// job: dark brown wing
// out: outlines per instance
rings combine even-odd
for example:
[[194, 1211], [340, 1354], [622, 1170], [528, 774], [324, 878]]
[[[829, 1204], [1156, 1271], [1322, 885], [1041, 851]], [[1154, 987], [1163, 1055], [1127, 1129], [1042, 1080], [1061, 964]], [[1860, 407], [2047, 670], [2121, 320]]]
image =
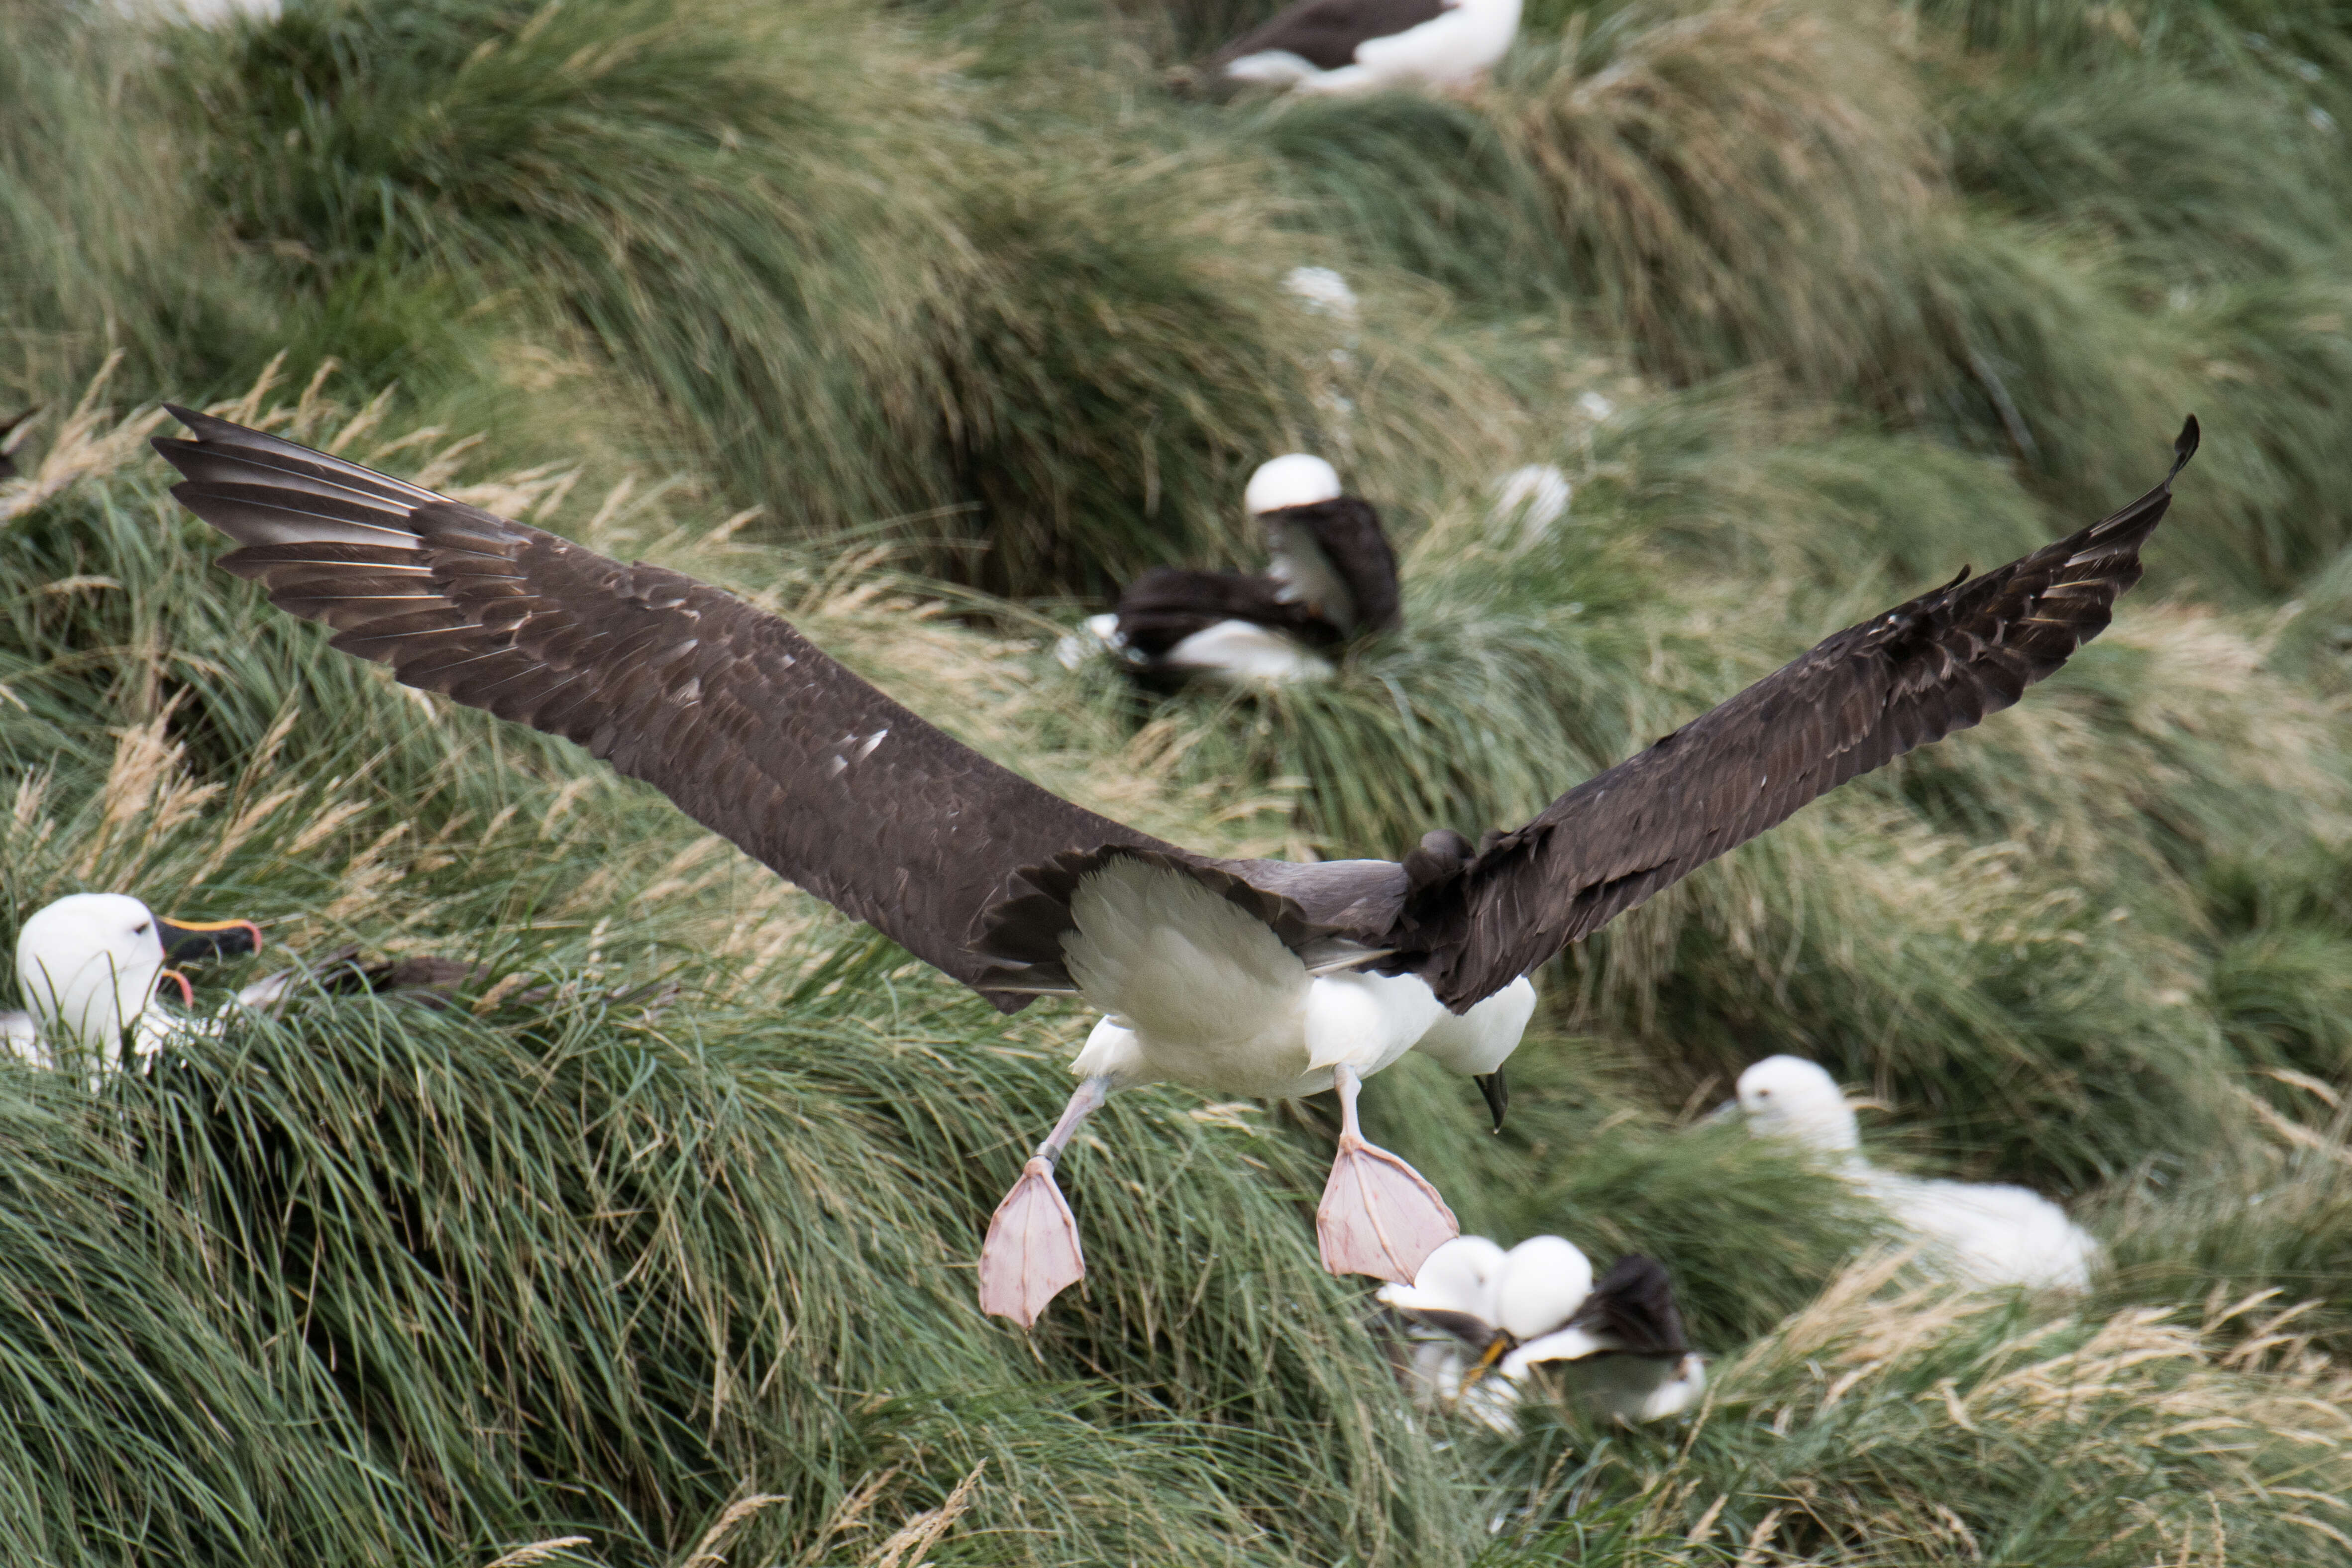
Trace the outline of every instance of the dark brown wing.
[[1328, 501], [1275, 510], [1263, 515], [1270, 537], [1284, 538], [1293, 551], [1305, 547], [1320, 556], [1319, 569], [1345, 586], [1353, 618], [1339, 630], [1351, 637], [1396, 629], [1402, 620], [1399, 576], [1395, 555], [1374, 507], [1359, 497], [1342, 496]]
[[1279, 599], [1277, 584], [1265, 577], [1237, 573], [1162, 567], [1145, 571], [1122, 592], [1117, 609], [1118, 632], [1125, 645], [1150, 658], [1159, 658], [1186, 638], [1226, 620], [1241, 619], [1314, 641], [1329, 642], [1337, 635], [1301, 607]]
[[1459, 874], [1417, 888], [1395, 940], [1396, 966], [1422, 974], [1448, 1005], [1459, 1011], [1515, 980], [1625, 910], [1780, 821], [1832, 788], [2010, 706], [2108, 624], [2113, 601], [2140, 578], [2139, 549], [2168, 507], [2171, 482], [2197, 448], [2198, 424], [2190, 418], [2175, 443], [2176, 460], [2162, 484], [2107, 518], [1975, 580], [1961, 579], [1838, 634], [1651, 747], [1562, 796], [1530, 823], [1488, 844]]
[[1474, 1355], [1481, 1355], [1492, 1345], [1498, 1333], [1496, 1329], [1474, 1314], [1437, 1309], [1414, 1309], [1393, 1307], [1389, 1308], [1412, 1325], [1435, 1331], [1460, 1342]]
[[1636, 1254], [1620, 1258], [1599, 1281], [1567, 1326], [1580, 1327], [1595, 1337], [1612, 1341], [1611, 1349], [1633, 1354], [1679, 1357], [1690, 1350], [1666, 1269], [1654, 1258]]
[[[173, 409], [197, 439], [154, 444], [187, 477], [173, 495], [243, 547], [222, 559], [226, 570], [262, 583], [280, 608], [335, 628], [334, 647], [390, 665], [403, 682], [579, 743], [625, 774], [654, 785], [691, 816], [791, 880], [969, 985], [986, 964], [967, 947], [980, 914], [1018, 866], [1108, 843], [1165, 850], [1160, 841], [1066, 802], [953, 740], [844, 668], [783, 622], [682, 574], [640, 564], [628, 567], [562, 539], [307, 448], [225, 421]], [[989, 993], [1008, 1012], [1026, 1004], [1026, 996]]]
[[1276, 50], [1297, 55], [1321, 69], [1329, 70], [1354, 64], [1356, 47], [1367, 39], [1394, 35], [1437, 17], [1446, 8], [1444, 0], [1303, 0], [1218, 52], [1210, 62], [1217, 67], [1253, 54]]

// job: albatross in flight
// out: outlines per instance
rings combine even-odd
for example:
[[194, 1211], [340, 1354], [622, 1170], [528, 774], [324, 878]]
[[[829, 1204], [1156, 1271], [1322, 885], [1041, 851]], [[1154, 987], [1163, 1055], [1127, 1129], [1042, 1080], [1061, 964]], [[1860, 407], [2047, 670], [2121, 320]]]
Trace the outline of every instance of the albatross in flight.
[[222, 566], [263, 586], [278, 607], [333, 627], [335, 648], [388, 664], [402, 682], [577, 742], [797, 883], [1013, 1012], [1038, 995], [1077, 995], [1104, 1014], [1073, 1067], [1083, 1082], [992, 1219], [979, 1269], [982, 1307], [1026, 1324], [1085, 1270], [1075, 1222], [1053, 1173], [1076, 1126], [1112, 1090], [1164, 1080], [1232, 1097], [1339, 1092], [1343, 1132], [1317, 1220], [1326, 1266], [1404, 1282], [1458, 1227], [1436, 1191], [1404, 1162], [1360, 1136], [1360, 1082], [1416, 1048], [1479, 1080], [1498, 1116], [1505, 1103], [1501, 1070], [1534, 1007], [1528, 974], [1573, 942], [1843, 782], [2008, 706], [2106, 625], [2198, 436], [2190, 420], [2166, 480], [2114, 516], [1976, 579], [1961, 577], [1828, 640], [1638, 755], [1569, 790], [1527, 824], [1474, 845], [1451, 829], [1430, 831], [1402, 861], [1288, 862], [1205, 858], [1073, 805], [965, 747], [850, 673], [782, 620], [674, 570], [612, 560], [567, 540], [293, 443], [207, 415], [173, 409], [194, 437], [155, 442], [185, 477], [173, 495], [238, 544]]

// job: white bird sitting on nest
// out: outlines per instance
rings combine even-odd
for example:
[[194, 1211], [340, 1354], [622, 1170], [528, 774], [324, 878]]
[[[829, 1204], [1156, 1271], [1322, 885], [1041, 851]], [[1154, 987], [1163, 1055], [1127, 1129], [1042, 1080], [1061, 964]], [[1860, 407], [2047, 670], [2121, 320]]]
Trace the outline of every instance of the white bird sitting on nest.
[[1622, 1424], [1661, 1420], [1685, 1410], [1705, 1386], [1704, 1364], [1687, 1343], [1665, 1270], [1655, 1260], [1636, 1253], [1620, 1259], [1596, 1284], [1590, 1261], [1575, 1245], [1557, 1236], [1538, 1236], [1506, 1251], [1484, 1237], [1461, 1237], [1432, 1252], [1412, 1285], [1385, 1285], [1377, 1296], [1418, 1330], [1411, 1372], [1425, 1402], [1447, 1405], [1507, 1436], [1517, 1428], [1514, 1409], [1538, 1365], [1576, 1363], [1581, 1388]]
[[1476, 86], [1507, 53], [1518, 30], [1523, 0], [1302, 0], [1213, 56], [1210, 67], [1230, 82], [1286, 88], [1306, 94], [1349, 94], [1412, 87], [1460, 89]]
[[1319, 456], [1292, 453], [1261, 464], [1245, 486], [1244, 505], [1264, 531], [1270, 564], [1263, 574], [1161, 567], [1149, 570], [1124, 589], [1116, 612], [1089, 618], [1083, 634], [1065, 638], [1056, 656], [1074, 669], [1098, 646], [1118, 655], [1145, 684], [1169, 688], [1201, 676], [1238, 684], [1276, 684], [1327, 678], [1336, 673], [1328, 654], [1359, 638], [1398, 628], [1401, 617], [1397, 561], [1374, 507], [1344, 493], [1335, 469]]
[[61, 1052], [80, 1057], [104, 1071], [121, 1068], [126, 1037], [135, 1056], [151, 1056], [173, 1036], [203, 1022], [175, 1017], [157, 1002], [157, 990], [166, 979], [179, 987], [184, 1002], [193, 1005], [193, 990], [184, 976], [166, 967], [166, 960], [253, 953], [262, 946], [258, 928], [247, 920], [189, 924], [161, 919], [137, 898], [116, 894], [80, 894], [58, 899], [26, 919], [16, 948], [16, 975], [29, 1011], [0, 1014], [0, 1040], [10, 1053], [37, 1067], [58, 1068]]
[[1794, 1142], [1821, 1156], [1824, 1165], [1878, 1203], [1921, 1248], [1927, 1262], [1958, 1282], [1979, 1289], [2086, 1290], [2101, 1249], [2098, 1243], [2053, 1202], [2023, 1187], [1914, 1177], [1874, 1168], [1861, 1155], [1855, 1111], [1829, 1073], [1811, 1061], [1777, 1054], [1749, 1066], [1738, 1080], [1738, 1105], [1753, 1134]]

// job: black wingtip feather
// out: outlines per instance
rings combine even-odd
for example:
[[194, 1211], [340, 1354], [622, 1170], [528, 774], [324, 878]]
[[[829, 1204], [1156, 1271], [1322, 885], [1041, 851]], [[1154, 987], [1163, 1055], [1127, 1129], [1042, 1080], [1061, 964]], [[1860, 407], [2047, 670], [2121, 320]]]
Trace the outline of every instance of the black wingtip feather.
[[2175, 461], [2165, 481], [2167, 486], [2176, 477], [2198, 450], [2201, 434], [2200, 423], [2193, 413], [2185, 417], [2184, 423], [2174, 443]]

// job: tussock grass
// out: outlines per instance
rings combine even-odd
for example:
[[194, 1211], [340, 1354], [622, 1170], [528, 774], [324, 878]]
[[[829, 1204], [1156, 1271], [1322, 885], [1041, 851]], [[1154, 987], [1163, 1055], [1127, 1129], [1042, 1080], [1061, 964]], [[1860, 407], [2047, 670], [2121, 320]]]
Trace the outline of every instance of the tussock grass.
[[[39, 1550], [74, 1563], [135, 1524], [156, 1550], [280, 1563], [423, 1557], [675, 1563], [709, 1542], [780, 1561], [878, 1561], [920, 1543], [982, 1561], [1436, 1562], [1549, 1548], [1651, 1552], [1698, 1527], [1764, 1531], [1772, 1496], [1811, 1496], [1821, 1522], [1769, 1521], [1819, 1561], [1864, 1541], [1937, 1542], [1933, 1498], [1976, 1536], [2067, 1543], [2115, 1527], [2146, 1408], [2270, 1431], [2318, 1372], [2263, 1371], [2137, 1316], [2097, 1324], [1937, 1308], [1850, 1281], [1809, 1307], [1873, 1229], [1838, 1184], [1735, 1131], [1674, 1131], [1761, 1040], [1878, 1061], [1916, 1125], [1993, 1164], [2095, 1170], [2124, 1144], [2260, 1122], [2206, 1033], [2119, 1038], [2112, 1005], [2221, 1016], [2146, 998], [2147, 947], [2042, 875], [2085, 873], [2110, 823], [2056, 810], [2086, 751], [2137, 736], [2126, 762], [2191, 801], [2244, 791], [2250, 772], [2316, 803], [2336, 773], [2320, 723], [2223, 622], [2185, 611], [2114, 634], [2129, 656], [1981, 764], [1924, 791], [1900, 780], [1759, 845], [1586, 958], [1584, 1040], [1546, 1028], [1527, 1051], [1513, 1128], [1497, 1140], [1459, 1082], [1401, 1068], [1372, 1103], [1373, 1127], [1445, 1183], [1473, 1227], [1656, 1253], [1675, 1269], [1703, 1344], [1741, 1356], [1678, 1451], [1535, 1419], [1522, 1454], [1429, 1440], [1365, 1331], [1363, 1291], [1318, 1271], [1304, 1216], [1328, 1148], [1326, 1113], [1126, 1095], [1066, 1167], [1096, 1272], [1031, 1343], [978, 1316], [963, 1267], [1013, 1163], [1061, 1101], [1080, 1019], [1041, 1012], [1009, 1022], [749, 867], [573, 755], [402, 693], [224, 580], [127, 441], [78, 440], [0, 541], [10, 610], [0, 749], [17, 777], [0, 860], [16, 915], [69, 886], [129, 884], [163, 906], [265, 915], [298, 951], [348, 942], [485, 960], [489, 977], [457, 1009], [304, 995], [283, 1018], [243, 1020], [101, 1092], [30, 1073], [0, 1074], [0, 1113], [31, 1128], [0, 1272], [141, 1307], [75, 1333], [85, 1378], [41, 1385]], [[1269, 848], [1300, 831], [1290, 791], [1204, 759], [1252, 721], [1299, 736], [1364, 703], [1360, 669], [1306, 706], [1165, 713], [1139, 735], [1007, 646], [924, 609], [873, 553], [818, 560], [673, 524], [688, 498], [662, 486], [588, 497], [563, 468], [477, 478], [467, 442], [408, 440], [311, 391], [236, 410], [622, 549], [686, 564], [788, 612], [915, 702], [1063, 789], [1199, 842]], [[1748, 546], [1788, 587], [1781, 607], [1657, 600], [1660, 562], [1700, 544], [1639, 546], [1644, 512], [1702, 484], [1705, 464], [1643, 465], [1593, 431], [1574, 527], [1532, 540], [1467, 500], [1434, 508], [1411, 577], [1434, 645], [1552, 705], [1551, 747], [1605, 755], [1811, 605], [1853, 599], [1802, 538]], [[2249, 1291], [2310, 1279], [2325, 1227], [2231, 1228], [2171, 1195], [2116, 1209], [2123, 1289], [2166, 1302], [2189, 1293], [2136, 1260], [2192, 1232]], [[2299, 1539], [2302, 1504], [2264, 1512], [2248, 1499], [2339, 1462], [2340, 1439], [2315, 1427], [2227, 1461], [2163, 1448], [2163, 1484], [2199, 1501], [2142, 1530], [2219, 1518], [2232, 1542]], [[2326, 878], [2288, 907], [2233, 907], [2217, 871], [2200, 895], [2251, 945], [2284, 917], [2325, 929]], [[122, 1456], [183, 1448], [192, 1411], [248, 1437], [134, 1480]], [[2036, 853], [1969, 845], [2008, 811], [2063, 833]], [[1906, 1444], [1901, 1469], [1840, 1468], [1839, 1455], [1882, 1429]], [[1809, 1370], [1828, 1354], [1881, 1381], [1829, 1401]], [[2087, 1501], [2044, 1517], [2049, 1453]], [[1364, 653], [1397, 681], [1434, 674], [1403, 645]], [[1726, 482], [1769, 496], [1786, 478], [1741, 459]], [[1357, 738], [1427, 760], [1460, 740]], [[2105, 1412], [2050, 1422], [2048, 1386]], [[1791, 968], [1775, 919], [1820, 934]], [[1785, 461], [1853, 465], [1859, 450], [1834, 443]], [[1987, 1421], [2025, 1457], [1988, 1466]], [[2277, 1337], [2215, 1326], [2231, 1354]], [[2221, 810], [2203, 831], [2249, 856]], [[79, 429], [134, 429], [92, 404]]]
[[2022, 1306], [1953, 1296], [1932, 1285], [1895, 1290], [1900, 1257], [1861, 1263], [1813, 1304], [1714, 1374], [1703, 1414], [1670, 1447], [1643, 1433], [1608, 1438], [1578, 1425], [1530, 1433], [1512, 1457], [1527, 1487], [1505, 1526], [1517, 1539], [1486, 1561], [1539, 1562], [1594, 1533], [1581, 1518], [1548, 1531], [1553, 1513], [1586, 1514], [1585, 1497], [1633, 1492], [1604, 1561], [1926, 1563], [2001, 1559], [2116, 1563], [2273, 1555], [2283, 1561], [2336, 1561], [2345, 1549], [2343, 1391], [2339, 1372], [2312, 1358], [2273, 1301], [2217, 1301], [2202, 1315], [2127, 1309], [2104, 1320], [2039, 1320]]
[[[2342, 1083], [2352, 920], [2342, 466], [2345, 224], [2339, 21], [2328, 9], [1742, 1], [1544, 11], [1496, 84], [1466, 99], [1212, 104], [1168, 94], [1160, 67], [1249, 18], [1218, 0], [1118, 19], [1062, 6], [292, 2], [279, 22], [213, 35], [0, 3], [16, 113], [0, 114], [0, 389], [52, 405], [0, 497], [0, 936], [58, 892], [119, 885], [179, 913], [263, 918], [278, 954], [444, 952], [488, 969], [453, 1009], [311, 994], [106, 1085], [0, 1072], [0, 1506], [40, 1563], [1201, 1563], [2344, 1561]], [[1222, 853], [1396, 853], [1429, 825], [1503, 825], [1860, 615], [2078, 525], [2146, 486], [2185, 406], [2209, 439], [2118, 625], [2016, 710], [1838, 797], [1659, 900], [1554, 969], [1500, 1137], [1465, 1084], [1409, 1062], [1366, 1097], [1370, 1130], [1436, 1177], [1470, 1228], [1664, 1258], [1716, 1375], [1697, 1421], [1632, 1434], [1538, 1410], [1512, 1445], [1406, 1406], [1356, 1283], [1323, 1277], [1308, 1243], [1330, 1110], [1124, 1095], [1064, 1166], [1095, 1273], [1028, 1341], [976, 1313], [967, 1270], [990, 1207], [1062, 1097], [1081, 1019], [1044, 1008], [1004, 1021], [565, 749], [399, 690], [210, 568], [218, 543], [163, 499], [146, 399], [231, 397], [284, 352], [236, 413], [765, 602], [971, 743], [1091, 806]], [[1358, 649], [1328, 687], [1157, 704], [1043, 655], [1073, 605], [1150, 561], [1256, 559], [1233, 491], [1256, 460], [1317, 447], [1386, 508], [1407, 557], [1407, 633]], [[2116, 1265], [2091, 1303], [1956, 1300], [1898, 1271], [1841, 1185], [1730, 1129], [1688, 1128], [1748, 1060], [1787, 1049], [1871, 1094], [1874, 1159], [2072, 1194]], [[1528, 460], [1562, 465], [1575, 507], [1545, 538], [1487, 514], [1493, 476]], [[1303, 310], [1279, 286], [1296, 262], [1340, 267], [1362, 300], [1354, 323]], [[256, 965], [200, 976], [211, 1004]]]
[[[1146, 565], [1232, 548], [1220, 511], [1251, 465], [1314, 424], [1318, 331], [1277, 285], [1292, 256], [1264, 194], [1231, 160], [1076, 124], [1065, 103], [981, 105], [951, 72], [971, 54], [928, 52], [899, 23], [853, 9], [670, 0], [569, 8], [445, 1], [303, 10], [247, 35], [240, 58], [198, 84], [217, 128], [214, 185], [242, 237], [291, 261], [287, 284], [323, 301], [478, 297], [532, 324], [566, 356], [606, 366], [669, 416], [649, 437], [692, 451], [733, 494], [801, 535], [886, 524], [940, 570], [1018, 591], [1107, 591]], [[1426, 450], [1455, 444], [1449, 401], [1499, 404], [1482, 376], [1412, 371], [1390, 365], [1391, 402]]]

